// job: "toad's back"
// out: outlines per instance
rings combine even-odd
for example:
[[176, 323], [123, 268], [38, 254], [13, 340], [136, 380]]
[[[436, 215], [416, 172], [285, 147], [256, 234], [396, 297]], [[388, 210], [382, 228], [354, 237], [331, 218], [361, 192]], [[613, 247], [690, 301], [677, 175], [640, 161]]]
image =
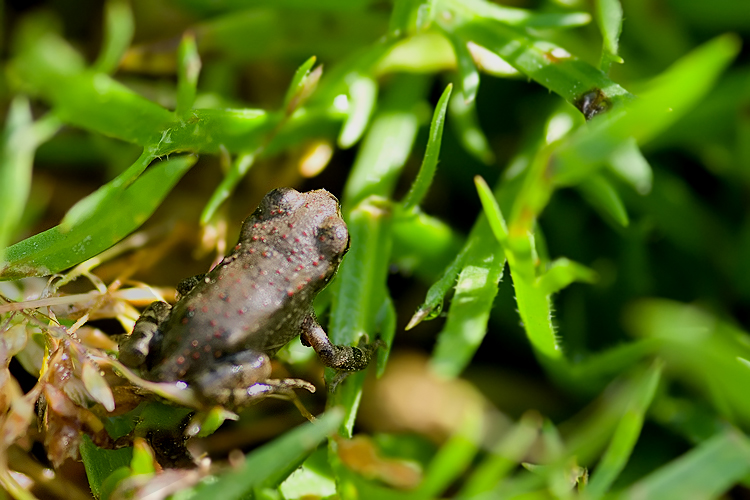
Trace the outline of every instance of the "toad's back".
[[201, 280], [173, 308], [168, 320], [161, 329], [163, 339], [159, 352], [150, 354], [149, 378], [156, 380], [190, 380], [192, 374], [202, 371], [228, 354], [246, 350], [261, 351], [271, 355], [300, 333], [300, 324], [310, 313], [313, 299], [334, 275], [348, 247], [349, 238], [345, 223], [341, 218], [337, 201], [331, 194], [323, 190], [302, 193], [289, 189], [279, 189], [268, 194], [258, 209], [244, 221], [238, 244], [228, 256]]

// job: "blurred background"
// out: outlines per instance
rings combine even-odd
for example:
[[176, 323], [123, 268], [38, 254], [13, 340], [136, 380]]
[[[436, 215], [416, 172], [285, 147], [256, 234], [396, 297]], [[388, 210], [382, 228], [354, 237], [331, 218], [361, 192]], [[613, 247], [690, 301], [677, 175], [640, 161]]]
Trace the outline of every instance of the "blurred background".
[[[643, 299], [660, 298], [697, 306], [719, 322], [737, 330], [746, 343], [750, 320], [750, 54], [745, 42], [738, 57], [701, 102], [674, 125], [641, 149], [653, 172], [653, 184], [641, 193], [622, 182], [612, 183], [630, 216], [625, 227], [597, 208], [581, 189], [557, 189], [538, 221], [537, 243], [552, 258], [563, 256], [592, 268], [600, 277], [595, 284], [574, 283], [554, 296], [554, 323], [566, 356], [574, 363], [633, 341], [644, 329], [637, 304]], [[455, 431], [460, 418], [451, 418], [452, 409], [476, 404], [502, 415], [494, 421], [497, 433], [520, 418], [547, 418], [562, 429], [575, 428], [601, 394], [600, 383], [590, 389], [563, 386], [540, 367], [520, 322], [509, 272], [501, 280], [483, 342], [459, 381], [434, 378], [426, 364], [445, 321], [445, 314], [405, 332], [405, 326], [461, 245], [482, 210], [473, 181], [478, 174], [494, 185], [525, 147], [538, 136], [552, 114], [573, 106], [523, 75], [483, 75], [476, 98], [476, 117], [487, 147], [467, 150], [449, 110], [437, 173], [421, 209], [449, 227], [449, 242], [442, 253], [414, 265], [394, 246], [387, 283], [397, 312], [397, 328], [386, 378], [366, 389], [356, 429], [370, 433], [413, 432], [424, 462]], [[318, 2], [314, 6], [292, 1], [265, 1], [133, 0], [134, 38], [114, 77], [123, 84], [168, 109], [175, 109], [176, 54], [183, 32], [193, 31], [202, 63], [195, 108], [280, 108], [295, 69], [313, 54], [326, 75], [359, 56], [388, 32], [393, 5], [386, 1]], [[717, 35], [733, 31], [746, 41], [750, 32], [750, 8], [733, 0], [622, 0], [624, 16], [619, 53], [625, 63], [612, 65], [609, 78], [637, 96], [649, 81], [680, 58]], [[13, 243], [56, 225], [73, 204], [122, 172], [139, 157], [140, 147], [67, 125], [37, 150], [29, 199]], [[183, 278], [205, 271], [217, 257], [214, 243], [222, 237], [200, 228], [198, 221], [204, 205], [222, 179], [227, 160], [206, 153], [176, 186], [142, 228], [170, 238], [156, 260], [138, 263], [132, 278], [156, 287], [172, 288]], [[324, 124], [318, 133], [256, 161], [224, 208], [228, 246], [235, 242], [240, 222], [272, 187], [292, 186], [300, 190], [326, 188], [341, 198], [360, 146], [335, 147], [337, 127]], [[404, 197], [421, 164], [433, 109], [446, 84], [457, 81], [455, 56], [443, 38], [428, 33], [396, 47], [379, 63], [376, 113], [395, 101], [405, 79], [415, 91], [413, 104], [419, 124], [414, 147], [395, 186], [393, 199]], [[1, 50], [5, 63], [13, 57], [18, 29], [31, 18], [42, 18], [91, 63], [102, 45], [104, 4], [98, 1], [13, 1], [3, 3]], [[249, 410], [248, 424], [227, 426], [201, 445], [215, 455], [227, 454], [241, 440], [246, 450], [302, 421], [293, 406], [282, 402], [265, 402]], [[648, 419], [621, 481], [625, 485], [688, 451], [694, 443], [664, 418]], [[539, 29], [533, 32], [597, 68], [601, 55], [601, 33], [594, 22], [568, 30]], [[679, 372], [703, 367], [676, 362], [672, 381], [662, 390], [707, 409], [715, 402]], [[502, 4], [542, 12], [593, 11], [593, 1], [517, 1]], [[107, 284], [132, 263], [122, 257], [100, 266], [95, 273]], [[313, 362], [293, 368], [295, 377], [321, 379], [321, 368]], [[14, 360], [10, 369], [26, 391], [37, 380]], [[8, 77], [0, 80], [0, 109], [7, 110], [14, 91]], [[121, 325], [112, 318], [90, 322], [110, 335], [124, 333]], [[314, 413], [324, 410], [325, 390], [303, 399]], [[399, 401], [405, 387], [419, 387], [424, 400]], [[31, 102], [35, 116], [49, 109], [43, 98]], [[741, 413], [733, 423], [748, 428], [747, 416]], [[750, 491], [739, 486], [731, 494], [741, 499]], [[85, 290], [88, 284], [75, 282], [66, 291]], [[34, 447], [33, 456], [44, 463], [44, 452]]]

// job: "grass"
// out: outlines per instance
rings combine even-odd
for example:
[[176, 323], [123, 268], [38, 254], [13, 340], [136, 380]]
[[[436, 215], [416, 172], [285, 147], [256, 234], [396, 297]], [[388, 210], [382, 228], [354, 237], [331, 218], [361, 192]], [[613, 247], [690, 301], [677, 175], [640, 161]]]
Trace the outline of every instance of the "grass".
[[[4, 53], [0, 98], [6, 111], [0, 146], [0, 320], [3, 389], [0, 452], [0, 484], [12, 498], [61, 497], [145, 495], [147, 491], [212, 498], [301, 498], [307, 495], [344, 498], [734, 498], [750, 489], [750, 344], [748, 334], [750, 227], [747, 221], [749, 75], [741, 38], [750, 32], [750, 21], [740, 3], [717, 2], [709, 12], [697, 0], [662, 5], [668, 15], [643, 1], [538, 2], [518, 8], [478, 0], [266, 2], [109, 2], [86, 13], [52, 2], [42, 11], [3, 5]], [[332, 393], [304, 399], [321, 417], [302, 426], [293, 406], [263, 402], [237, 417], [218, 410], [198, 415], [128, 395], [111, 357], [117, 345], [107, 336], [129, 331], [145, 303], [173, 292], [174, 283], [209, 266], [182, 257], [191, 246], [206, 254], [222, 255], [255, 198], [276, 186], [326, 187], [339, 196], [353, 244], [332, 285], [319, 296], [315, 306], [335, 343], [355, 344], [362, 334], [386, 341], [371, 372], [382, 378], [368, 382], [365, 372], [352, 375]], [[191, 434], [202, 451], [229, 440], [243, 455], [214, 452], [216, 468], [158, 470], [171, 448], [154, 436]], [[296, 344], [280, 353], [288, 371], [321, 380], [309, 351]], [[68, 472], [80, 450], [89, 486], [79, 484]], [[36, 433], [35, 407], [42, 417], [42, 434]], [[125, 436], [136, 437], [118, 450], [111, 450]], [[51, 480], [43, 468], [62, 465]], [[355, 432], [369, 439], [348, 441]]]

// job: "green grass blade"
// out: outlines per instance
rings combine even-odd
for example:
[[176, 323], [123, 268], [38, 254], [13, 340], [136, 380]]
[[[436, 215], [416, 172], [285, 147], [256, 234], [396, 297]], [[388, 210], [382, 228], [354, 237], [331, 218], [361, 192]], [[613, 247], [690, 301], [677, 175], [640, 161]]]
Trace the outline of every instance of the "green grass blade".
[[449, 84], [441, 96], [436, 106], [431, 123], [429, 137], [423, 161], [416, 179], [414, 181], [409, 192], [403, 202], [403, 210], [407, 212], [416, 207], [422, 202], [433, 180], [437, 167], [445, 120], [445, 116], [448, 103], [452, 90], [452, 84]]
[[445, 326], [438, 335], [437, 344], [432, 356], [431, 365], [435, 372], [446, 377], [457, 377], [471, 360], [487, 331], [487, 323], [503, 272], [505, 264], [505, 256], [500, 246], [493, 243], [493, 237], [488, 225], [482, 225], [483, 230], [475, 236], [482, 239], [482, 244], [478, 244], [468, 256], [455, 285], [456, 290], [451, 302]]
[[450, 42], [452, 46], [456, 58], [457, 66], [460, 82], [460, 92], [456, 94], [461, 94], [466, 103], [470, 103], [474, 101], [479, 87], [480, 79], [478, 70], [465, 42], [455, 36], [453, 32], [448, 30], [441, 30]]
[[513, 279], [519, 313], [532, 345], [543, 362], [560, 362], [562, 355], [557, 340], [552, 322], [552, 313], [549, 295], [536, 285], [536, 276], [533, 238], [528, 234], [509, 234], [495, 197], [481, 178], [475, 180], [485, 214], [490, 222], [495, 238], [503, 245]]
[[463, 93], [457, 93], [451, 98], [448, 110], [450, 121], [459, 140], [464, 148], [479, 161], [488, 165], [493, 163], [495, 156], [483, 131], [478, 121], [476, 104], [475, 100], [470, 101], [464, 97]]
[[609, 158], [609, 166], [611, 170], [623, 180], [632, 186], [639, 194], [644, 195], [648, 194], [651, 190], [653, 182], [653, 171], [650, 165], [641, 152], [635, 140], [632, 138], [625, 141], [613, 151]]
[[345, 208], [353, 206], [370, 195], [390, 197], [400, 173], [413, 147], [419, 123], [415, 102], [419, 102], [426, 91], [426, 80], [420, 76], [404, 75], [392, 84], [380, 107], [358, 152], [357, 157], [347, 180], [342, 201]]
[[[283, 115], [255, 109], [195, 109], [182, 120], [169, 111], [141, 96], [103, 73], [83, 69], [79, 64], [60, 65], [56, 60], [69, 61], [79, 56], [64, 41], [50, 34], [39, 39], [12, 62], [13, 71], [33, 93], [41, 96], [52, 104], [56, 115], [64, 122], [148, 148], [154, 156], [163, 156], [176, 152], [219, 153], [223, 148], [231, 153], [252, 151], [257, 148], [280, 121]], [[191, 72], [197, 68], [193, 61]]]
[[108, 204], [112, 206], [112, 200], [117, 197], [122, 195], [123, 191], [129, 187], [143, 172], [149, 165], [154, 158], [154, 156], [144, 150], [140, 157], [123, 172], [114, 179], [79, 201], [67, 211], [60, 225], [61, 230], [68, 231], [74, 226], [89, 218], [97, 211], [102, 211], [104, 206]]
[[536, 285], [544, 295], [551, 295], [563, 289], [572, 283], [578, 281], [592, 283], [596, 281], [597, 277], [596, 273], [589, 268], [565, 258], [560, 258], [552, 262], [546, 272], [537, 278]]
[[591, 16], [585, 12], [559, 13], [540, 13], [530, 10], [503, 6], [483, 0], [454, 0], [449, 3], [454, 10], [470, 17], [478, 17], [490, 20], [498, 21], [505, 24], [522, 27], [547, 28], [571, 28], [588, 24], [591, 20]]
[[[16, 97], [11, 104], [7, 117], [1, 140], [0, 159], [0, 211], [4, 214], [0, 221], [0, 249], [4, 249], [11, 237], [21, 217], [30, 188], [33, 165], [33, 156], [36, 145], [30, 130], [32, 122], [31, 111], [28, 100], [22, 97]], [[0, 258], [2, 258], [2, 250], [0, 250]]]
[[406, 327], [406, 330], [413, 328], [426, 319], [433, 319], [442, 312], [443, 305], [445, 297], [455, 285], [457, 277], [463, 268], [469, 255], [476, 244], [474, 238], [470, 237], [460, 251], [446, 268], [441, 276], [428, 290], [424, 302], [413, 315]]
[[377, 82], [371, 76], [358, 73], [353, 73], [347, 76], [346, 81], [348, 86], [349, 104], [349, 111], [338, 138], [338, 145], [344, 149], [348, 148], [355, 144], [363, 135], [368, 125], [376, 103], [378, 90]]
[[220, 184], [212, 195], [201, 214], [200, 221], [202, 225], [207, 225], [221, 204], [229, 198], [237, 185], [246, 174], [254, 163], [256, 155], [251, 153], [238, 155], [232, 163], [231, 167]]
[[191, 497], [196, 500], [220, 498], [224, 500], [247, 498], [253, 488], [278, 486], [284, 479], [300, 465], [309, 454], [337, 429], [342, 420], [342, 411], [333, 408], [317, 418], [315, 422], [307, 423], [298, 427], [247, 455], [240, 469], [221, 476], [217, 482], [196, 489], [195, 495]]
[[[721, 73], [735, 57], [740, 47], [738, 39], [732, 35], [723, 35], [706, 43], [675, 63], [666, 71], [652, 81], [648, 90], [630, 103], [599, 116], [587, 127], [579, 129], [555, 150], [552, 158], [554, 181], [557, 185], [571, 185], [582, 181], [598, 168], [626, 140], [633, 136], [639, 144], [646, 143], [685, 113], [707, 94]], [[692, 84], [685, 85], [686, 80]]]
[[217, 154], [226, 151], [233, 153], [245, 153], [254, 151], [262, 145], [282, 119], [282, 115], [278, 112], [271, 113], [258, 109], [195, 109], [189, 115], [188, 119], [174, 121], [159, 132], [159, 139], [151, 143], [151, 151], [157, 156], [163, 156], [176, 152], [210, 153]]
[[507, 241], [508, 235], [508, 231], [506, 223], [498, 203], [490, 188], [481, 176], [476, 176], [474, 180], [484, 211], [493, 233], [498, 242], [503, 246]]
[[144, 146], [159, 138], [159, 131], [165, 128], [172, 120], [172, 113], [133, 92], [104, 73], [86, 70], [80, 57], [65, 41], [50, 32], [37, 38], [20, 53], [11, 63], [11, 70], [16, 78], [20, 79], [29, 92], [42, 97], [53, 105], [57, 116], [65, 122]]
[[11, 239], [23, 214], [31, 186], [34, 154], [38, 145], [56, 132], [60, 126], [55, 118], [48, 116], [35, 123], [33, 122], [29, 102], [25, 97], [17, 96], [11, 101], [5, 125], [0, 136], [0, 214], [0, 261], [2, 261], [5, 247]]
[[523, 460], [538, 437], [541, 425], [539, 415], [533, 412], [527, 412], [515, 426], [504, 435], [486, 459], [480, 463], [468, 478], [464, 487], [459, 494], [459, 498], [471, 497], [492, 490]]
[[305, 88], [305, 84], [311, 70], [317, 59], [315, 56], [311, 56], [295, 71], [285, 96], [283, 108], [286, 110], [292, 110], [296, 108], [294, 104], [298, 99]]
[[629, 218], [625, 207], [617, 191], [608, 179], [598, 173], [594, 173], [593, 175], [581, 181], [577, 188], [592, 207], [606, 220], [612, 220], [623, 227], [629, 226]]
[[386, 296], [376, 317], [376, 330], [380, 332], [379, 339], [383, 341], [389, 348], [379, 350], [377, 357], [377, 368], [376, 375], [379, 379], [384, 374], [390, 353], [390, 348], [393, 344], [393, 340], [396, 332], [397, 318], [396, 310], [388, 288], [384, 291]]
[[633, 383], [633, 395], [629, 406], [618, 423], [611, 441], [601, 460], [593, 472], [586, 488], [587, 497], [594, 499], [601, 498], [610, 488], [612, 484], [622, 471], [629, 459], [639, 437], [645, 420], [646, 413], [652, 402], [661, 377], [662, 363], [657, 361], [644, 373], [639, 376]]
[[[352, 210], [347, 220], [352, 245], [337, 274], [336, 281], [336, 293], [332, 302], [331, 315], [328, 332], [332, 342], [339, 344], [356, 345], [364, 333], [373, 341], [377, 333], [378, 314], [387, 297], [386, 285], [391, 247], [390, 229], [392, 220], [390, 204], [383, 199], [372, 197], [365, 200]], [[344, 406], [345, 416], [341, 432], [346, 436], [351, 436], [365, 374], [361, 372], [350, 375], [329, 398], [328, 406]], [[327, 382], [332, 380], [335, 371], [326, 369]]]
[[572, 56], [562, 48], [549, 42], [537, 39], [514, 27], [484, 19], [474, 19], [453, 28], [457, 36], [465, 42], [471, 41], [492, 51], [519, 71], [543, 86], [563, 97], [569, 103], [574, 104], [582, 94], [591, 89], [601, 89], [607, 97], [615, 101], [626, 99], [630, 97], [626, 91], [596, 68]]
[[[518, 309], [524, 328], [537, 355], [542, 363], [553, 363], [561, 361], [563, 354], [558, 341], [552, 319], [552, 309], [549, 297], [543, 291], [531, 284], [523, 274], [516, 272], [517, 267], [510, 263], [511, 273], [513, 279]], [[548, 369], [554, 365], [547, 364]]]
[[428, 499], [441, 497], [445, 490], [468, 468], [479, 449], [479, 445], [482, 428], [482, 412], [473, 412], [466, 415], [460, 429], [443, 444], [426, 469], [423, 481], [413, 494], [415, 499]]
[[8, 248], [0, 270], [0, 280], [16, 279], [29, 276], [45, 276], [62, 271], [95, 255], [115, 244], [146, 221], [175, 184], [196, 161], [194, 156], [184, 156], [158, 163], [141, 176], [125, 190], [97, 205], [89, 215], [67, 231], [58, 226], [28, 238]]
[[597, 0], [595, 4], [595, 17], [603, 38], [603, 46], [600, 64], [600, 68], [603, 72], [607, 73], [612, 62], [623, 63], [622, 58], [618, 56], [619, 38], [622, 29], [623, 13], [622, 7], [619, 0]]
[[717, 498], [729, 489], [739, 480], [750, 474], [750, 443], [747, 437], [736, 431], [731, 430], [718, 435], [688, 452], [684, 455], [649, 475], [626, 490], [618, 497], [622, 499], [659, 500], [667, 498], [700, 499]]
[[414, 327], [424, 320], [434, 318], [441, 312], [445, 297], [454, 286], [459, 275], [469, 260], [469, 256], [477, 254], [483, 248], [491, 248], [495, 245], [486, 216], [480, 215], [464, 245], [444, 270], [441, 276], [428, 290], [424, 303], [419, 307], [410, 320], [406, 328], [408, 330]]
[[84, 435], [79, 448], [91, 490], [95, 498], [99, 498], [102, 491], [103, 484], [108, 477], [114, 472], [119, 469], [125, 468], [127, 475], [131, 474], [129, 468], [133, 455], [133, 448], [129, 447], [113, 450], [104, 449], [100, 448], [94, 444], [89, 436]]
[[201, 62], [196, 43], [195, 36], [192, 32], [188, 32], [183, 37], [178, 52], [177, 93], [176, 114], [179, 116], [185, 116], [192, 110], [197, 91], [197, 84], [201, 68]]
[[394, 0], [389, 21], [388, 32], [394, 37], [400, 37], [410, 32], [410, 28], [413, 15], [413, 6], [415, 2], [414, 0]]
[[659, 341], [660, 353], [670, 371], [681, 375], [682, 380], [704, 393], [713, 406], [715, 411], [731, 422], [743, 425], [750, 423], [750, 401], [747, 397], [747, 389], [750, 385], [750, 368], [737, 358], [750, 359], [750, 347], [746, 342], [747, 334], [695, 306], [657, 299], [635, 303], [627, 313], [628, 327], [634, 334]]
[[95, 71], [110, 74], [115, 72], [118, 66], [120, 61], [131, 43], [134, 31], [134, 23], [133, 14], [128, 2], [121, 0], [109, 0], [105, 5], [105, 14], [104, 43], [96, 62], [94, 64]]
[[393, 232], [394, 244], [392, 258], [392, 263], [404, 272], [413, 273], [428, 282], [433, 282], [440, 278], [443, 269], [451, 262], [461, 249], [463, 244], [463, 238], [447, 224], [439, 219], [419, 211], [407, 215], [401, 213], [394, 219]]

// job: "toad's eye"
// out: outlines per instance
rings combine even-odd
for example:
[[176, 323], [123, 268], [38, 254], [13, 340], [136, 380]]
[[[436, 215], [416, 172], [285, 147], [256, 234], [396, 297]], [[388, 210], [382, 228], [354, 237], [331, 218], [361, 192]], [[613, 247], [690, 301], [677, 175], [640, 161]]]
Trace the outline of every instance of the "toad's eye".
[[337, 217], [330, 217], [325, 219], [318, 229], [317, 233], [318, 247], [322, 255], [326, 256], [330, 261], [341, 257], [349, 250], [350, 239], [347, 227], [344, 221]]

